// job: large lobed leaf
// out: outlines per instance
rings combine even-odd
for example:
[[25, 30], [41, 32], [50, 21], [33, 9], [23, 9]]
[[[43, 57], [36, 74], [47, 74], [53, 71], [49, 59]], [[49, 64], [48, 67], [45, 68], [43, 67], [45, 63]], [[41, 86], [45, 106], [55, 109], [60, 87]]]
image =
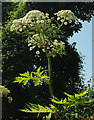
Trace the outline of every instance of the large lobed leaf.
[[34, 86], [38, 86], [41, 82], [42, 81], [48, 84], [49, 84], [49, 76], [43, 75], [44, 72], [48, 70], [39, 71], [41, 70], [41, 65], [37, 70], [37, 72], [31, 72], [29, 75], [29, 71], [26, 72], [22, 74], [18, 74], [21, 76], [15, 78], [15, 82], [14, 80], [13, 83], [20, 83], [18, 84], [23, 83], [25, 85], [31, 80], [33, 80]]
[[33, 104], [29, 103], [31, 104], [27, 104], [27, 108], [23, 109], [21, 109], [19, 110], [25, 112], [29, 113], [27, 112], [32, 113], [49, 113], [53, 112], [51, 108], [50, 110], [50, 108], [46, 106], [44, 107], [38, 104], [39, 105]]

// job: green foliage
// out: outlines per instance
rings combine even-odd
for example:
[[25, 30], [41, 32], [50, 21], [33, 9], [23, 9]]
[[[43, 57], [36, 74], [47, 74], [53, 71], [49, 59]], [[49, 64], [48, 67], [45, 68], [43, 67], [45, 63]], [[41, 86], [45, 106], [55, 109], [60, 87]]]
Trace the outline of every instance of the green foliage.
[[[70, 108], [69, 111], [66, 111], [66, 115], [65, 115], [67, 119], [75, 120], [76, 118], [78, 120], [84, 118], [89, 118], [94, 112], [94, 108], [93, 110], [94, 104], [94, 92], [93, 92], [91, 87], [89, 90], [87, 86], [87, 92], [86, 96], [82, 96], [82, 93], [79, 95], [82, 97], [78, 99], [77, 97], [78, 101], [77, 99], [77, 105], [73, 107]], [[84, 92], [83, 92], [84, 95], [86, 93]], [[79, 96], [78, 94], [77, 96]], [[90, 95], [91, 94], [93, 95]]]
[[25, 85], [26, 85], [32, 77], [32, 73], [31, 75], [29, 75], [29, 71], [26, 72], [22, 74], [19, 75], [22, 77], [16, 77], [16, 80], [13, 82], [16, 83], [16, 82], [21, 83], [21, 82]]
[[[30, 80], [33, 80], [34, 86], [38, 86], [41, 83], [42, 80], [44, 82], [48, 84], [49, 84], [49, 76], [43, 75], [44, 72], [48, 70], [44, 70], [40, 72], [41, 66], [37, 69], [37, 72], [32, 72], [29, 74], [29, 71], [26, 72], [22, 74], [20, 74], [21, 77], [17, 77], [15, 78], [17, 80], [13, 81], [13, 83], [17, 83], [18, 82], [18, 83], [23, 83], [23, 85], [26, 85]], [[34, 74], [34, 75], [33, 75]], [[34, 76], [34, 77], [33, 77]]]
[[[88, 104], [89, 105], [93, 103], [94, 103], [94, 98], [92, 99], [88, 99], [89, 95], [88, 97], [87, 94], [89, 92], [85, 91], [79, 94], [71, 95], [65, 92], [65, 93], [67, 96], [68, 97], [63, 100], [62, 98], [59, 102], [59, 98], [58, 100], [57, 97], [52, 96], [54, 97], [51, 99], [52, 102], [56, 104], [57, 105], [50, 104], [50, 107], [45, 106], [45, 107], [42, 106], [38, 104], [39, 105], [33, 104], [27, 104], [27, 108], [25, 107], [26, 108], [21, 110], [21, 111], [29, 113], [38, 113], [38, 115], [41, 113], [50, 113], [42, 118], [44, 119], [45, 118], [47, 120], [49, 119], [47, 118], [51, 119], [52, 114], [58, 114], [56, 115], [60, 117], [57, 119], [63, 120], [65, 118], [69, 119], [68, 118], [71, 114], [71, 118], [72, 120], [82, 118], [85, 116], [83, 114], [82, 117], [79, 113], [80, 110], [81, 112], [81, 108], [82, 108], [86, 105]], [[86, 110], [88, 109], [84, 109], [84, 112], [88, 111]], [[58, 106], [60, 103], [60, 107]], [[75, 110], [75, 112], [72, 111]], [[59, 115], [62, 114], [62, 116]], [[60, 108], [61, 106], [61, 110]], [[74, 115], [74, 119], [73, 117]]]
[[48, 115], [44, 116], [42, 120], [46, 120], [44, 119], [49, 120], [51, 119], [51, 115], [53, 114], [49, 113]]
[[87, 91], [83, 91], [85, 92], [79, 94], [75, 94], [75, 96], [69, 94], [65, 92], [64, 94], [67, 95], [68, 99], [67, 101], [66, 98], [62, 101], [62, 99], [59, 101], [55, 96], [52, 100], [52, 102], [53, 102], [57, 104], [62, 104], [66, 106], [67, 108], [78, 105], [84, 105], [82, 104], [86, 103], [86, 99], [83, 97], [86, 93], [87, 95]]
[[48, 112], [53, 112], [51, 109], [46, 106], [44, 107], [40, 105], [30, 104], [32, 103], [28, 104], [27, 105], [28, 108], [24, 109], [26, 110], [22, 109], [21, 111], [25, 112], [29, 113], [27, 112], [32, 113], [48, 113], [46, 112], [50, 113]]

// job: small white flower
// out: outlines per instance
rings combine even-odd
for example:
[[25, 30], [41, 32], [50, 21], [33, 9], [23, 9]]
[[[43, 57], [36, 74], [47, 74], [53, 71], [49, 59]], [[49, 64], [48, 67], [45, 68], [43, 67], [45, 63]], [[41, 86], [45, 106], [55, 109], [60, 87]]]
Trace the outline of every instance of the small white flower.
[[47, 49], [50, 49], [50, 47], [47, 47]]
[[54, 51], [56, 49], [52, 48], [51, 50]]
[[38, 20], [35, 22], [39, 24], [41, 22]]
[[62, 24], [64, 21], [64, 19], [61, 19]]
[[35, 40], [33, 39], [31, 39], [31, 43], [35, 42]]
[[37, 46], [32, 46], [31, 48], [30, 46], [30, 51], [31, 51]]
[[54, 42], [58, 42], [55, 38]]
[[51, 20], [49, 19], [46, 21], [51, 22]]
[[26, 26], [23, 26], [24, 29], [26, 29]]
[[60, 20], [60, 17], [57, 17], [57, 21]]
[[32, 47], [31, 46], [29, 50], [32, 51]]
[[62, 14], [61, 17], [62, 18], [63, 18]]
[[40, 45], [38, 45], [38, 48], [40, 48]]
[[77, 26], [79, 22], [77, 21], [75, 23]]
[[49, 14], [47, 13], [44, 15], [49, 16]]
[[42, 49], [43, 52], [45, 52], [45, 49]]
[[58, 44], [58, 42], [53, 42], [53, 45], [57, 46]]
[[64, 45], [65, 43], [61, 41], [59, 42]]
[[72, 20], [69, 20], [69, 23], [72, 23]]
[[64, 25], [67, 25], [69, 23], [65, 22], [64, 21]]
[[50, 45], [50, 47], [53, 47], [53, 45]]
[[44, 23], [44, 20], [39, 21], [42, 23]]
[[22, 29], [22, 28], [20, 28], [19, 30], [21, 33]]
[[69, 20], [69, 17], [66, 17], [66, 20]]
[[32, 44], [30, 43], [27, 45], [30, 46]]
[[39, 53], [40, 55], [40, 51], [36, 51], [37, 56]]
[[36, 46], [32, 46], [33, 50]]
[[28, 24], [32, 27], [33, 27], [33, 24]]
[[63, 44], [62, 44], [59, 46], [63, 49], [65, 49], [65, 45]]

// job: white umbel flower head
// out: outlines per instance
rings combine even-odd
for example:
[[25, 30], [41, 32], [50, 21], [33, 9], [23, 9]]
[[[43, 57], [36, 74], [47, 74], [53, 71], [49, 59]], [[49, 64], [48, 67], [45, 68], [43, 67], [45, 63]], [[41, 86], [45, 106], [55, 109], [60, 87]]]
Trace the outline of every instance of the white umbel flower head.
[[39, 53], [40, 55], [40, 51], [36, 51], [37, 56]]

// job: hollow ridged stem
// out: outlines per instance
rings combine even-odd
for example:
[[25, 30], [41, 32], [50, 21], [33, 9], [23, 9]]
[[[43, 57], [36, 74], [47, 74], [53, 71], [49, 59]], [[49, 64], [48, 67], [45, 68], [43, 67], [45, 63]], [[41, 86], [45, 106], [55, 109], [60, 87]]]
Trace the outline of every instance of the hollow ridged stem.
[[[48, 85], [49, 86], [49, 90], [51, 98], [53, 98], [54, 94], [53, 95], [52, 82], [52, 72], [51, 59], [49, 55], [48, 54], [48, 53], [46, 49], [46, 54], [48, 61], [48, 72], [50, 81]], [[55, 120], [57, 120], [57, 116], [55, 112], [54, 116]], [[53, 105], [55, 105], [54, 102]]]
[[49, 85], [49, 89], [51, 97], [53, 97], [53, 93], [52, 84], [52, 71], [51, 64], [51, 60], [49, 56], [48, 59], [48, 70], [50, 81]]

